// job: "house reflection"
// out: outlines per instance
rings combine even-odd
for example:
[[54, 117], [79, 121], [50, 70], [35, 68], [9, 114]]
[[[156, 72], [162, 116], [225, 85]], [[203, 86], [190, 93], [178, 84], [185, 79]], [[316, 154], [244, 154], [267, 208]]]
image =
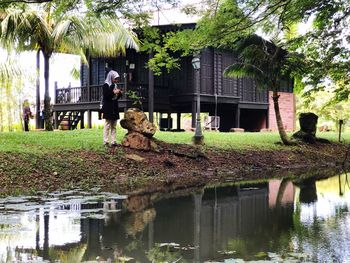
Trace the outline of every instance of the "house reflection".
[[[47, 205], [31, 212], [15, 215], [21, 218], [20, 223], [15, 223], [20, 227], [11, 233], [13, 237], [10, 243], [7, 235], [0, 235], [0, 242], [6, 250], [0, 251], [3, 259], [8, 256], [8, 251], [16, 252], [23, 255], [35, 254], [45, 260], [58, 260], [57, 255], [74, 252], [81, 254], [81, 260], [94, 260], [98, 257], [102, 259], [113, 259], [120, 255], [128, 255], [141, 262], [147, 262], [147, 256], [145, 252], [151, 249], [158, 243], [174, 242], [184, 247], [192, 247], [183, 253], [185, 258], [191, 261], [198, 262], [218, 256], [218, 251], [228, 250], [232, 240], [242, 240], [247, 243], [251, 236], [255, 242], [249, 244], [249, 249], [261, 249], [261, 243], [269, 244], [266, 239], [274, 240], [282, 230], [290, 226], [293, 212], [293, 194], [285, 188], [282, 194], [276, 196], [275, 192], [281, 183], [274, 182], [251, 185], [215, 187], [183, 196], [161, 200], [152, 205], [153, 196], [142, 196], [132, 197], [126, 200], [110, 200], [106, 202], [90, 201], [86, 203], [75, 200], [59, 205]], [[284, 209], [284, 213], [275, 213], [271, 199], [278, 200], [277, 196], [282, 200], [278, 209]], [[120, 212], [124, 205], [130, 212]]]
[[[96, 236], [87, 243], [90, 254], [83, 259], [88, 260], [93, 258], [97, 255], [101, 255], [105, 258], [112, 258], [117, 254], [127, 255], [141, 262], [147, 262], [146, 252], [157, 244], [173, 242], [183, 247], [191, 247], [191, 249], [182, 252], [184, 258], [191, 262], [199, 262], [220, 256], [218, 251], [224, 251], [230, 249], [228, 244], [233, 240], [243, 240], [246, 244], [246, 249], [260, 251], [266, 248], [272, 242], [278, 242], [279, 234], [291, 227], [292, 222], [294, 195], [294, 187], [291, 182], [287, 182], [287, 187], [280, 196], [282, 202], [273, 206], [270, 200], [276, 199], [275, 188], [280, 186], [282, 181], [271, 183], [266, 183], [242, 186], [236, 186], [216, 187], [200, 192], [175, 198], [166, 199], [155, 203], [152, 208], [135, 213], [122, 214], [104, 224], [99, 224], [97, 220], [91, 219], [82, 219], [82, 225], [88, 226], [83, 232]], [[270, 186], [274, 191], [269, 192]], [[94, 230], [87, 230], [93, 226]]]

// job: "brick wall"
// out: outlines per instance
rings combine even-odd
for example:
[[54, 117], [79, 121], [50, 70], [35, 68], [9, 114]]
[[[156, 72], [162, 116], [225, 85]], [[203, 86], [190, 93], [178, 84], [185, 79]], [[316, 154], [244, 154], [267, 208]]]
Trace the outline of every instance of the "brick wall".
[[[270, 180], [269, 183], [269, 207], [272, 208], [276, 207], [278, 194], [280, 189], [282, 180]], [[295, 192], [295, 188], [292, 182], [290, 181], [289, 181], [284, 189], [283, 194], [280, 201], [282, 202], [278, 205], [294, 204]]]
[[[286, 131], [295, 131], [296, 127], [296, 116], [295, 101], [295, 97], [293, 93], [281, 92], [279, 92], [280, 97], [279, 98], [279, 104], [282, 120], [284, 126]], [[277, 127], [275, 114], [273, 102], [272, 97], [272, 93], [270, 90], [269, 95], [269, 128], [273, 131], [278, 131]]]

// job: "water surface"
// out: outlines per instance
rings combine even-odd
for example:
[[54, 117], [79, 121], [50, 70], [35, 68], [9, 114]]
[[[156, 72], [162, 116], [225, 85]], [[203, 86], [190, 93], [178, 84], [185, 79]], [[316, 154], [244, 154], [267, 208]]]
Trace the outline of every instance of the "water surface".
[[350, 199], [350, 179], [345, 173], [331, 178], [320, 180], [308, 179], [303, 181], [273, 180], [265, 183], [213, 186], [189, 192], [129, 197], [95, 191], [87, 192], [82, 191], [58, 192], [31, 197], [10, 197], [0, 200], [0, 262], [194, 262], [238, 262], [258, 260], [273, 262], [350, 262], [350, 217], [349, 213]]

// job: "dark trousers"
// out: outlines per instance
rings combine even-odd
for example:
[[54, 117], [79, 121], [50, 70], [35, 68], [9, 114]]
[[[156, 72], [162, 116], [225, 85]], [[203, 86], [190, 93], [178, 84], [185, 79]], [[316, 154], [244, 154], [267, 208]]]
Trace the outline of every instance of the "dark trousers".
[[27, 131], [25, 132], [29, 131], [29, 120], [24, 120], [24, 131]]

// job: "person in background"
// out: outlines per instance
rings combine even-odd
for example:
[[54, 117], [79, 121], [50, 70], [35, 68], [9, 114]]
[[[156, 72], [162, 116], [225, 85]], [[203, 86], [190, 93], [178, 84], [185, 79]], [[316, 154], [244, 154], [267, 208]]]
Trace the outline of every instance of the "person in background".
[[45, 120], [44, 115], [44, 100], [41, 100], [40, 105], [40, 119], [39, 117], [40, 123], [39, 128], [42, 129], [44, 129], [44, 124]]
[[111, 70], [107, 75], [105, 82], [103, 86], [103, 101], [101, 110], [103, 114], [103, 118], [105, 119], [105, 123], [103, 135], [104, 146], [109, 146], [109, 142], [112, 147], [117, 146], [116, 139], [116, 129], [117, 121], [119, 118], [119, 113], [118, 100], [122, 95], [121, 91], [116, 85], [119, 81], [119, 74], [115, 71]]
[[29, 121], [32, 117], [33, 119], [32, 111], [31, 113], [30, 105], [27, 99], [25, 99], [23, 103], [23, 113], [24, 127], [24, 131], [28, 132], [29, 130]]

